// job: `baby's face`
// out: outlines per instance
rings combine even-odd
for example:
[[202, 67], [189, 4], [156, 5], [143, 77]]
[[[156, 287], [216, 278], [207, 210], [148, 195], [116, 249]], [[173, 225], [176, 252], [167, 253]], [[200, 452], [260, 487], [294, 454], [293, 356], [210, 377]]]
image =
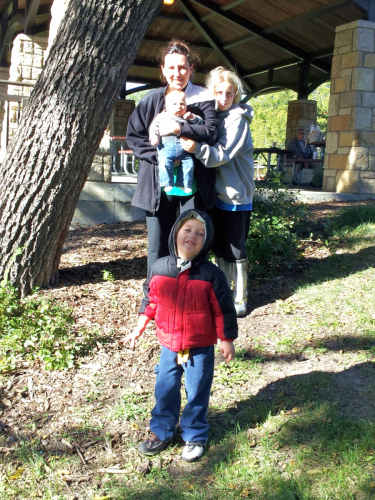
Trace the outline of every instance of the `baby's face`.
[[166, 108], [169, 112], [175, 116], [181, 117], [185, 114], [187, 106], [186, 103], [185, 95], [181, 92], [173, 92], [167, 96], [166, 101]]

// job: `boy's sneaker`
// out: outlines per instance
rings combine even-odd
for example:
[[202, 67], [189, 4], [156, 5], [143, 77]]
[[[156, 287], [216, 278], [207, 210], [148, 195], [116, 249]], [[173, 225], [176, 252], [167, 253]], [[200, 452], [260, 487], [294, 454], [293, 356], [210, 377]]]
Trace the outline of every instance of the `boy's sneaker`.
[[204, 452], [204, 446], [202, 443], [198, 442], [189, 442], [187, 441], [183, 450], [182, 455], [182, 460], [186, 461], [187, 462], [192, 462], [196, 461], [200, 459]]
[[170, 442], [170, 440], [163, 441], [158, 438], [155, 434], [151, 432], [147, 440], [138, 446], [138, 450], [142, 455], [149, 456], [155, 455], [159, 453], [165, 449]]

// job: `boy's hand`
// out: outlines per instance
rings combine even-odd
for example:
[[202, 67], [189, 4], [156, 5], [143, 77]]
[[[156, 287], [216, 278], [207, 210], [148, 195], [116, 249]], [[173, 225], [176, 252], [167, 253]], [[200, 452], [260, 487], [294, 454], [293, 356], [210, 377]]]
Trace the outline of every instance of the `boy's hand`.
[[220, 346], [219, 344], [219, 349], [227, 364], [228, 363], [235, 358], [235, 348], [233, 342], [221, 341]]
[[190, 139], [180, 138], [180, 142], [181, 146], [186, 152], [193, 153], [193, 152], [195, 149], [197, 144], [196, 141]]
[[135, 340], [141, 336], [144, 332], [148, 323], [151, 320], [146, 316], [140, 316], [139, 318], [137, 327], [133, 330], [132, 334], [129, 335], [120, 340], [120, 343], [125, 344], [130, 341], [130, 345], [133, 350], [134, 350], [135, 346]]

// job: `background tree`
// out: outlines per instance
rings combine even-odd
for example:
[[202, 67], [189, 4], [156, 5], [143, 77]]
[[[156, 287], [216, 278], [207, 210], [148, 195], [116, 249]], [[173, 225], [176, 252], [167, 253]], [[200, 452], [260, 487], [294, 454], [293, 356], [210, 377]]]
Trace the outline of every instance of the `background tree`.
[[[275, 141], [278, 147], [284, 147], [285, 143], [288, 102], [297, 99], [297, 94], [290, 90], [263, 95], [250, 100], [249, 103], [254, 109], [255, 115], [251, 125], [251, 129], [254, 146], [258, 148], [270, 147]], [[309, 100], [317, 100], [317, 122], [322, 132], [326, 135], [327, 124], [328, 106], [330, 87], [330, 83], [324, 83], [309, 95]]]
[[[1, 169], [0, 192], [0, 278], [5, 275], [6, 269], [10, 267], [9, 279], [25, 296], [36, 286], [52, 284], [57, 280], [59, 264], [65, 237], [96, 151], [109, 119], [116, 100], [125, 82], [128, 68], [132, 65], [136, 52], [155, 11], [162, 4], [155, 0], [71, 0], [42, 73], [31, 95], [29, 105], [25, 108], [19, 130], [13, 140]], [[12, 259], [21, 246], [23, 253]]]

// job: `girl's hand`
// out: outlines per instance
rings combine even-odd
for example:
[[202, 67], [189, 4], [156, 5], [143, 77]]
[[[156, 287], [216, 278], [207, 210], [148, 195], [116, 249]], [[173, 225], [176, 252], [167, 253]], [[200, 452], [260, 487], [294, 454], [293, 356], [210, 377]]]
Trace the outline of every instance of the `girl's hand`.
[[186, 152], [193, 153], [194, 149], [195, 150], [197, 143], [196, 141], [190, 139], [180, 138], [180, 142], [181, 146]]
[[235, 355], [235, 348], [233, 342], [221, 341], [219, 348], [220, 351], [226, 362], [227, 363], [234, 359]]
[[177, 135], [179, 135], [181, 131], [179, 124], [174, 120], [172, 119], [166, 119], [159, 123], [159, 132], [160, 136]]

